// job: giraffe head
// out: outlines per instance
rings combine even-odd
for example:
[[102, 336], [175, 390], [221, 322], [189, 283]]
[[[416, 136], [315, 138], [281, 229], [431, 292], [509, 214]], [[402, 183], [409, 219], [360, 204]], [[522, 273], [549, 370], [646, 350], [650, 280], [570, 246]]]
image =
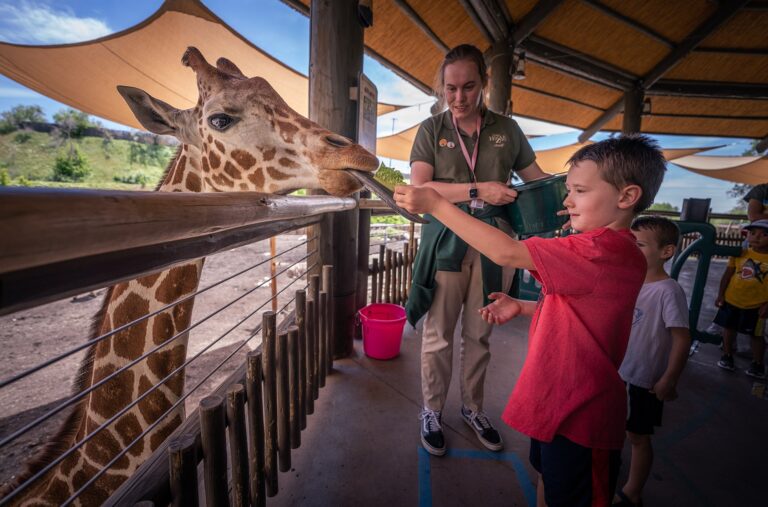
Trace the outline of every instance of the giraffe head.
[[360, 183], [343, 169], [355, 169], [371, 172], [378, 168], [377, 158], [352, 141], [321, 127], [292, 110], [265, 79], [258, 77], [247, 78], [230, 60], [221, 57], [214, 68], [195, 47], [189, 47], [181, 62], [196, 72], [199, 98], [195, 108], [179, 110], [137, 88], [122, 86], [117, 88], [141, 124], [151, 132], [175, 136], [192, 151], [199, 151], [199, 174], [186, 187], [196, 191], [264, 191], [274, 193], [285, 193], [299, 188], [322, 189], [335, 196], [348, 195], [361, 187]]

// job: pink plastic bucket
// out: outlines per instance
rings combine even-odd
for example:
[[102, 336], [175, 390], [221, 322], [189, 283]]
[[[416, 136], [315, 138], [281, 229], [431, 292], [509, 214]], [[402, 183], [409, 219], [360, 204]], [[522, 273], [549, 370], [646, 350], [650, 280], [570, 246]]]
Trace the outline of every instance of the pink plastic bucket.
[[405, 309], [399, 305], [384, 303], [375, 303], [362, 308], [358, 313], [362, 327], [363, 345], [364, 353], [371, 358], [383, 360], [391, 359], [399, 355], [404, 325], [406, 320]]

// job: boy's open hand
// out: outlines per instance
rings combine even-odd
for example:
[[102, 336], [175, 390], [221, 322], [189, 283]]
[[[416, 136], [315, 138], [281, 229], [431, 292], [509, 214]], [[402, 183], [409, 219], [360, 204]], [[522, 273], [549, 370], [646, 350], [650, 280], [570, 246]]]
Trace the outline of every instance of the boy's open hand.
[[523, 310], [521, 303], [517, 300], [503, 293], [495, 292], [488, 295], [493, 302], [486, 306], [478, 310], [485, 321], [491, 324], [502, 324], [521, 314]]
[[432, 213], [439, 203], [443, 198], [438, 192], [429, 187], [417, 187], [409, 185], [399, 185], [395, 187], [394, 198], [397, 205], [412, 213]]

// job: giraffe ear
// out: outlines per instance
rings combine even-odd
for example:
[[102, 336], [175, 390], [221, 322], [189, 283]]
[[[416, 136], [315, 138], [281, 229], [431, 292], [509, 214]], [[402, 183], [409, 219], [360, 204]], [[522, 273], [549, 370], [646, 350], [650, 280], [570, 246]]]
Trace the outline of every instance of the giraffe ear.
[[177, 120], [181, 111], [158, 99], [151, 96], [141, 89], [127, 86], [117, 86], [117, 89], [127, 103], [138, 121], [149, 131], [161, 135], [173, 135], [178, 137], [180, 129]]
[[236, 65], [227, 58], [222, 57], [217, 60], [216, 65], [218, 70], [235, 77], [245, 79], [246, 77]]

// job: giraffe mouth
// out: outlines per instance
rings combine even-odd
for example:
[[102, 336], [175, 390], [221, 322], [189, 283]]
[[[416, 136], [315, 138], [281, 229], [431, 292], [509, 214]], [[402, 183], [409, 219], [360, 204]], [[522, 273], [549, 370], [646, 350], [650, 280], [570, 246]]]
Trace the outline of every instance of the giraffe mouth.
[[393, 210], [405, 218], [416, 223], [425, 224], [430, 222], [424, 219], [420, 216], [409, 212], [396, 204], [393, 196], [393, 192], [386, 186], [375, 180], [372, 173], [351, 169], [345, 170], [353, 176], [362, 184], [378, 196]]

